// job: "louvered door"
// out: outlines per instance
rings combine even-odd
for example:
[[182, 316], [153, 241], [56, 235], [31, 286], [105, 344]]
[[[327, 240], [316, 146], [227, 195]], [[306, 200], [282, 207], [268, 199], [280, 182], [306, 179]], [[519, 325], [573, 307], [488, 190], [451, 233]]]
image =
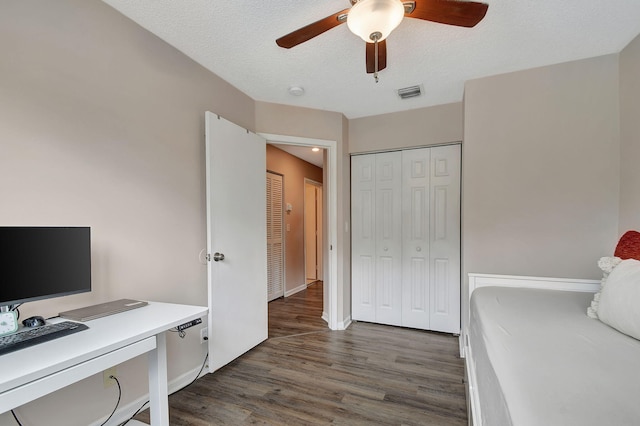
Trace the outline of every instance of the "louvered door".
[[276, 174], [267, 172], [266, 186], [267, 200], [266, 212], [267, 220], [267, 275], [268, 297], [269, 301], [284, 295], [284, 249], [283, 226], [283, 176]]

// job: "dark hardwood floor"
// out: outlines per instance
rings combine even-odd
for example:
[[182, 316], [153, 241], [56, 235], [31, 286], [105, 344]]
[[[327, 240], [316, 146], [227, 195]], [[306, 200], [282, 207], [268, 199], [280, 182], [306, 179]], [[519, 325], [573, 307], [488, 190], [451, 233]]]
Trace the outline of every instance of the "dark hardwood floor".
[[[352, 324], [346, 331], [330, 331], [319, 317], [322, 311], [322, 284], [318, 282], [305, 291], [285, 299], [278, 299], [269, 304], [269, 339], [236, 360], [212, 374], [208, 374], [170, 397], [170, 425], [327, 425], [467, 425], [465, 392], [463, 382], [463, 362], [458, 356], [457, 338], [450, 335], [359, 322]], [[148, 411], [140, 414], [137, 419], [148, 422]]]
[[269, 303], [268, 310], [269, 320], [268, 334], [269, 338], [292, 336], [304, 333], [329, 330], [325, 321], [321, 319], [323, 307], [323, 285], [322, 281], [316, 281], [315, 283], [308, 285], [306, 290], [295, 294], [289, 297], [276, 299]]

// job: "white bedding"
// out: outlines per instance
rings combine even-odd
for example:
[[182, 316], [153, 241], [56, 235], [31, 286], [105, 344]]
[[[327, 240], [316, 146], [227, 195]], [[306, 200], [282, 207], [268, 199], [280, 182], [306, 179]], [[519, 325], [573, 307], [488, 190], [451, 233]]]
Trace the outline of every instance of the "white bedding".
[[473, 292], [470, 309], [469, 342], [475, 368], [483, 425], [493, 426], [612, 425], [640, 425], [640, 341], [633, 339], [586, 315], [586, 311], [593, 297], [593, 293], [502, 287], [481, 287]]

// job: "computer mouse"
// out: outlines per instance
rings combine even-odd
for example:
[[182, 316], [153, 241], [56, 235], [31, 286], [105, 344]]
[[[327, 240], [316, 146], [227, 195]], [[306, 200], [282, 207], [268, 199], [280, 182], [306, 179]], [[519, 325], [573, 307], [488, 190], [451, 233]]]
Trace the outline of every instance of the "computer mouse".
[[41, 316], [33, 316], [31, 317], [23, 320], [22, 323], [25, 327], [29, 327], [29, 328], [42, 326], [46, 324], [46, 323], [45, 319]]

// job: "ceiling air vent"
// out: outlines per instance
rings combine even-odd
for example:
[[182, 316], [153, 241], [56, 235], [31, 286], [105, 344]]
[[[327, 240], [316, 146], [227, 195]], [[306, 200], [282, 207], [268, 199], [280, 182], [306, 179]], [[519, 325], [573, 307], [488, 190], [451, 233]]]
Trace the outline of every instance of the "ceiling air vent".
[[420, 85], [415, 85], [417, 86], [414, 86], [398, 89], [398, 94], [401, 99], [405, 99], [419, 96], [422, 94]]

